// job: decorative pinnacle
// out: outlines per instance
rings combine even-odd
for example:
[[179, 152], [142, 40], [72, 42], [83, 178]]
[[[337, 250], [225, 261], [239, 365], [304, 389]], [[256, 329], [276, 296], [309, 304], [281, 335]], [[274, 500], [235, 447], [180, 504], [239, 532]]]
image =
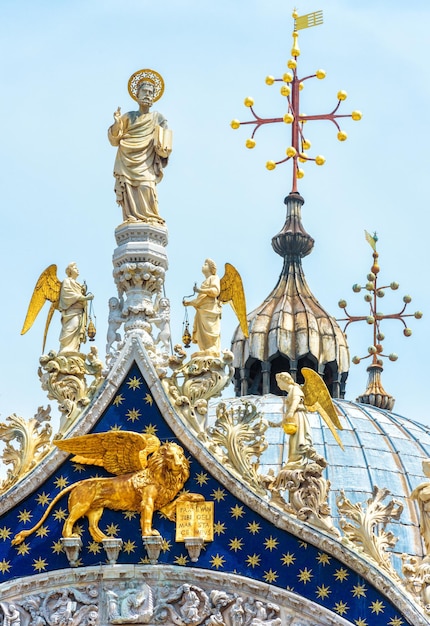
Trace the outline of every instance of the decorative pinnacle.
[[278, 161], [270, 160], [266, 162], [266, 168], [273, 171], [277, 165], [293, 160], [292, 194], [297, 192], [297, 179], [304, 177], [304, 171], [298, 165], [312, 160], [318, 165], [323, 165], [325, 161], [323, 156], [310, 157], [306, 152], [311, 146], [310, 142], [304, 137], [303, 126], [307, 121], [322, 120], [330, 120], [338, 130], [337, 137], [339, 141], [347, 140], [347, 135], [339, 126], [337, 119], [350, 116], [355, 121], [361, 120], [362, 114], [358, 111], [343, 115], [337, 113], [341, 103], [348, 96], [344, 90], [337, 93], [338, 103], [330, 113], [315, 115], [307, 115], [300, 112], [300, 92], [304, 87], [305, 81], [312, 78], [324, 79], [326, 74], [324, 70], [318, 70], [313, 74], [299, 79], [297, 72], [297, 59], [300, 54], [297, 29], [322, 24], [322, 15], [321, 11], [301, 17], [294, 11], [295, 29], [292, 35], [293, 41], [291, 56], [287, 64], [290, 71], [284, 74], [282, 78], [266, 76], [266, 85], [272, 85], [276, 82], [283, 83], [280, 89], [281, 95], [287, 99], [288, 107], [288, 112], [281, 117], [263, 118], [257, 115], [253, 109], [254, 101], [250, 96], [244, 99], [245, 106], [249, 107], [254, 119], [249, 121], [241, 122], [236, 119], [232, 120], [231, 127], [236, 130], [242, 125], [254, 125], [251, 137], [246, 142], [246, 147], [250, 149], [254, 148], [256, 144], [254, 137], [258, 129], [265, 124], [284, 123], [291, 126], [291, 144], [286, 150], [286, 158]]
[[408, 294], [403, 297], [404, 305], [398, 313], [390, 314], [386, 315], [377, 311], [377, 300], [384, 297], [386, 289], [396, 290], [400, 287], [396, 281], [381, 287], [377, 284], [380, 267], [378, 261], [379, 255], [376, 250], [376, 243], [378, 239], [376, 233], [372, 236], [365, 230], [365, 235], [366, 239], [373, 249], [373, 263], [369, 274], [367, 274], [367, 282], [364, 288], [358, 284], [354, 284], [352, 288], [355, 293], [359, 293], [363, 289], [367, 292], [364, 296], [364, 300], [368, 303], [370, 308], [369, 315], [361, 316], [352, 316], [346, 311], [347, 304], [346, 300], [340, 300], [338, 304], [341, 309], [343, 309], [347, 317], [336, 320], [339, 321], [346, 321], [344, 332], [350, 323], [362, 321], [366, 321], [369, 325], [373, 327], [373, 344], [369, 346], [367, 355], [360, 357], [354, 356], [352, 360], [354, 364], [358, 364], [362, 359], [372, 358], [371, 365], [382, 366], [382, 358], [387, 358], [391, 361], [396, 361], [398, 357], [393, 353], [388, 355], [383, 353], [383, 348], [382, 341], [386, 338], [381, 331], [381, 321], [389, 319], [397, 319], [404, 325], [403, 334], [407, 337], [412, 336], [412, 330], [406, 325], [405, 318], [410, 316], [420, 320], [423, 314], [420, 310], [410, 314], [405, 313], [406, 308], [412, 299]]

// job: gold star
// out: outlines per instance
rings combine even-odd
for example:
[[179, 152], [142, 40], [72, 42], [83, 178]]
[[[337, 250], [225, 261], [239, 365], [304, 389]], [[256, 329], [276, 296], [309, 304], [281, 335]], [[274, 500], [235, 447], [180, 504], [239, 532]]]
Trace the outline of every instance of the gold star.
[[393, 618], [388, 622], [388, 626], [401, 626], [404, 622], [400, 618], [396, 617], [394, 618]]
[[265, 571], [264, 575], [264, 579], [269, 583], [275, 582], [278, 577], [278, 575], [277, 573], [272, 571], [272, 569], [269, 569], [269, 571]]
[[307, 549], [308, 545], [306, 542], [302, 541], [300, 541], [299, 544], [300, 547], [304, 549]]
[[184, 555], [181, 554], [181, 555], [177, 557], [174, 559], [174, 563], [181, 566], [186, 566], [186, 565], [188, 561], [188, 557]]
[[331, 557], [328, 555], [324, 553], [319, 552], [316, 558], [317, 562], [322, 565], [324, 566], [330, 564]]
[[33, 568], [37, 571], [39, 572], [45, 570], [47, 566], [47, 564], [46, 560], [41, 557], [38, 557], [40, 558], [34, 560], [33, 563]]
[[4, 573], [8, 573], [10, 569], [10, 561], [6, 561], [4, 558], [1, 562], [0, 560], [0, 572], [4, 574]]
[[59, 510], [54, 511], [53, 516], [53, 518], [57, 521], [65, 520], [67, 516], [67, 513], [65, 509], [61, 508], [57, 509]]
[[75, 524], [73, 528], [73, 533], [78, 535], [80, 538], [82, 535], [84, 530], [82, 524]]
[[21, 556], [23, 556], [27, 555], [30, 551], [30, 546], [25, 541], [15, 548], [17, 549], [17, 554]]
[[36, 532], [36, 536], [41, 537], [46, 537], [49, 532], [49, 528], [47, 526], [43, 525], [39, 527], [39, 528]]
[[129, 554], [135, 551], [136, 547], [136, 545], [134, 541], [128, 540], [123, 544], [123, 550], [128, 554]]
[[219, 535], [224, 534], [225, 530], [225, 524], [221, 522], [218, 522], [214, 523], [214, 533]]
[[1, 529], [0, 530], [0, 539], [6, 540], [9, 539], [10, 536], [12, 531], [11, 530], [11, 529], [5, 526]]
[[367, 621], [365, 619], [359, 618], [355, 621], [356, 626], [368, 626]]
[[109, 432], [118, 432], [122, 430], [122, 426], [115, 423], [109, 430], [111, 431]]
[[62, 476], [61, 476], [54, 481], [54, 485], [58, 488], [61, 489], [65, 488], [68, 484], [68, 479]]
[[260, 556], [254, 553], [253, 555], [248, 555], [246, 561], [247, 565], [248, 565], [253, 568], [260, 565], [260, 560], [261, 560]]
[[24, 523], [26, 523], [30, 521], [32, 517], [32, 513], [31, 512], [24, 509], [24, 510], [19, 512], [18, 516], [18, 520]]
[[47, 505], [49, 503], [50, 499], [49, 494], [47, 494], [44, 492], [40, 494], [39, 494], [36, 499], [37, 503], [43, 506]]
[[199, 486], [205, 485], [208, 481], [209, 479], [208, 475], [204, 472], [200, 472], [195, 478], [195, 479]]
[[149, 435], [155, 435], [157, 431], [157, 427], [155, 425], [149, 424], [143, 429], [145, 430], [141, 431]]
[[171, 543], [170, 541], [163, 538], [162, 540], [161, 549], [164, 552], [162, 553], [168, 552], [171, 548]]
[[150, 405], [151, 407], [153, 404], [153, 400], [152, 396], [148, 393], [147, 393], [144, 398], [145, 403]]
[[134, 408], [128, 411], [125, 416], [127, 417], [127, 420], [132, 422], [133, 423], [139, 419], [141, 415], [140, 411], [138, 409], [134, 409]]
[[117, 406], [117, 407], [122, 404], [125, 399], [123, 395], [122, 394], [118, 394], [113, 401], [113, 405]]
[[147, 565], [145, 564], [150, 564], [150, 561], [148, 556], [144, 557], [142, 557], [139, 562], [139, 564], [142, 564]]
[[303, 570], [299, 570], [299, 573], [298, 578], [299, 582], [303, 582], [305, 584], [310, 581], [313, 576], [311, 568], [309, 571], [306, 566]]
[[348, 604], [342, 601], [338, 601], [340, 602], [335, 603], [334, 609], [338, 614], [342, 616], [343, 615], [349, 610]]
[[63, 548], [63, 546], [60, 540], [58, 540], [54, 542], [51, 547], [52, 551], [56, 554], [58, 554], [64, 551]]
[[79, 463], [73, 463], [72, 465], [73, 467], [73, 471], [80, 473], [85, 470], [85, 466]]
[[347, 579], [349, 575], [348, 571], [344, 568], [340, 568], [338, 569], [337, 569], [334, 575], [336, 580], [342, 582]]
[[116, 524], [112, 523], [107, 526], [105, 531], [108, 536], [115, 536], [117, 535], [119, 531], [119, 526]]
[[271, 536], [268, 538], [266, 538], [264, 543], [265, 549], [267, 549], [271, 551], [274, 549], [276, 549], [278, 546], [278, 540], [276, 539]]
[[224, 566], [225, 558], [217, 553], [215, 556], [213, 556], [210, 562], [212, 567], [214, 567], [217, 569]]
[[288, 552], [288, 553], [283, 554], [282, 559], [282, 564], [288, 566], [292, 565], [296, 559], [296, 557]]
[[353, 597], [365, 597], [366, 595], [367, 589], [366, 589], [364, 584], [356, 584], [358, 585], [354, 585], [352, 592], [353, 593]]
[[230, 550], [235, 550], [233, 551], [237, 552], [237, 550], [241, 550], [243, 546], [243, 540], [238, 538], [233, 538], [235, 539], [230, 540], [229, 544]]
[[250, 533], [254, 535], [258, 533], [261, 529], [261, 528], [260, 524], [255, 521], [248, 523], [247, 528], [247, 529]]
[[244, 514], [243, 506], [240, 506], [236, 504], [234, 507], [231, 507], [231, 516], [235, 518], [236, 520], [242, 517]]
[[316, 594], [319, 599], [323, 600], [327, 598], [331, 592], [331, 591], [329, 587], [322, 584], [323, 585], [317, 587], [317, 592]]
[[376, 613], [378, 616], [380, 612], [384, 612], [385, 607], [380, 599], [376, 601], [372, 602], [369, 608], [373, 609], [372, 610], [372, 613]]
[[99, 542], [93, 541], [89, 543], [87, 548], [89, 552], [96, 555], [97, 554], [101, 551], [101, 546]]
[[214, 500], [218, 502], [219, 502], [225, 499], [225, 490], [220, 488], [217, 488], [217, 489], [213, 491], [211, 495]]
[[136, 511], [127, 511], [123, 512], [124, 519], [130, 520], [134, 519], [136, 517], [137, 513]]
[[136, 378], [136, 375], [134, 378], [130, 378], [127, 382], [129, 389], [132, 389], [133, 391], [140, 388], [141, 384], [141, 378]]

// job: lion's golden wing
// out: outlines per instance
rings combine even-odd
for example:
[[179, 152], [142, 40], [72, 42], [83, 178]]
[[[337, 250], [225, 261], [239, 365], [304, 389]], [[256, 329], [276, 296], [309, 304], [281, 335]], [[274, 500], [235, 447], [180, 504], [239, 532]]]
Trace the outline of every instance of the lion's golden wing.
[[231, 305], [238, 319], [240, 326], [245, 337], [249, 335], [246, 311], [246, 300], [241, 277], [238, 271], [233, 265], [226, 263], [224, 276], [220, 280], [220, 291], [219, 300], [224, 303], [230, 302]]
[[305, 382], [302, 388], [304, 395], [304, 401], [306, 408], [310, 411], [318, 411], [321, 416], [324, 420], [331, 431], [337, 443], [343, 450], [343, 445], [337, 432], [336, 429], [343, 430], [339, 417], [328, 390], [323, 380], [319, 374], [310, 368], [302, 368], [301, 372], [304, 376]]
[[43, 349], [45, 345], [46, 337], [50, 322], [54, 311], [58, 306], [61, 287], [61, 283], [57, 276], [57, 266], [53, 264], [44, 270], [38, 279], [33, 292], [28, 308], [26, 317], [22, 328], [21, 335], [25, 334], [31, 327], [40, 311], [47, 300], [52, 303], [48, 315], [47, 321], [45, 327]]
[[149, 454], [159, 449], [161, 443], [157, 436], [138, 433], [131, 431], [110, 431], [101, 433], [96, 433], [60, 440], [54, 442], [59, 448], [75, 455], [72, 460], [79, 463], [102, 466], [112, 474], [120, 475], [138, 471], [146, 467], [146, 459]]

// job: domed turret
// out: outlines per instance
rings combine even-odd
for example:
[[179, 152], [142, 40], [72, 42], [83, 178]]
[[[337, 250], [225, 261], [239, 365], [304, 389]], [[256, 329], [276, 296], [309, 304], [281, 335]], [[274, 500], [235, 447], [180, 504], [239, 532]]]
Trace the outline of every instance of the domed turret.
[[272, 238], [272, 247], [285, 261], [277, 284], [261, 305], [248, 315], [249, 329], [249, 339], [245, 338], [239, 327], [236, 331], [232, 341], [232, 348], [235, 358], [236, 395], [276, 393], [281, 394], [275, 380], [276, 373], [288, 370], [297, 382], [302, 382], [300, 371], [305, 366], [313, 369], [322, 375], [333, 397], [343, 397], [349, 366], [349, 354], [345, 336], [336, 322], [322, 307], [312, 293], [305, 279], [301, 259], [312, 251], [314, 240], [305, 230], [301, 221], [301, 210], [304, 200], [297, 192], [292, 192], [285, 199], [287, 210], [286, 220], [282, 230]]

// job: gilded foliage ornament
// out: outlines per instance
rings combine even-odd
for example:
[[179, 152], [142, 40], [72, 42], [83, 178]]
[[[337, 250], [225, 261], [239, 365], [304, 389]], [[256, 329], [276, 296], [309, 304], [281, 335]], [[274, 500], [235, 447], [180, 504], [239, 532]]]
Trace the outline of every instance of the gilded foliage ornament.
[[[51, 418], [49, 405], [46, 409], [39, 407], [38, 411], [32, 419], [26, 420], [14, 413], [6, 419], [6, 423], [0, 423], [0, 439], [6, 444], [0, 459], [4, 464], [12, 466], [7, 471], [7, 475], [0, 486], [0, 494], [6, 491], [20, 480], [27, 474], [44, 458], [51, 448], [52, 429], [49, 422]], [[13, 441], [17, 442], [17, 446], [12, 445]]]

